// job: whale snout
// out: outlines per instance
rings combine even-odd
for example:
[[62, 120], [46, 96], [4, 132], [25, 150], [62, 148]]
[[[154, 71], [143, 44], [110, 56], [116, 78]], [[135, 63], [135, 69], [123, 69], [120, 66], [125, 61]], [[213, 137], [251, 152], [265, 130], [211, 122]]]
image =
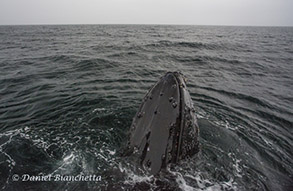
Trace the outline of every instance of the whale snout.
[[141, 105], [133, 119], [130, 131], [129, 147], [133, 152], [133, 154], [137, 155], [142, 166], [143, 166], [152, 174], [156, 174], [170, 163], [175, 163], [182, 159], [193, 155], [199, 151], [199, 145], [198, 138], [199, 130], [192, 100], [186, 86], [186, 83], [183, 75], [178, 72], [168, 72], [151, 88], [145, 96]]

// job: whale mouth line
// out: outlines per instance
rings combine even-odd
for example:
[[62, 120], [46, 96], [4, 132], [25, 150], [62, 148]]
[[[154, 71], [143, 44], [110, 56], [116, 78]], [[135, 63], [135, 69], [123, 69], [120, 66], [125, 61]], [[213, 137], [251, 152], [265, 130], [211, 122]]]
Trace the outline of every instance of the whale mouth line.
[[191, 156], [198, 151], [198, 127], [196, 118], [191, 98], [186, 88], [185, 80], [182, 74], [178, 72], [167, 72], [148, 92], [143, 99], [142, 103], [133, 119], [130, 131], [130, 139], [128, 143], [128, 147], [132, 153], [139, 156], [140, 164], [153, 174], [158, 173], [161, 169], [166, 167], [170, 163], [176, 163], [187, 156]]

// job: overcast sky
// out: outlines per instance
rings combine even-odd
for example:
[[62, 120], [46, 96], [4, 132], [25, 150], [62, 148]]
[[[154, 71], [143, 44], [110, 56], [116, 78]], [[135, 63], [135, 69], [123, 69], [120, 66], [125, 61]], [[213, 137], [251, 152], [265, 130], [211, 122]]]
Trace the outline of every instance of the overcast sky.
[[236, 25], [271, 26], [293, 26], [293, 0], [0, 0], [0, 25], [31, 24], [180, 24], [203, 25]]

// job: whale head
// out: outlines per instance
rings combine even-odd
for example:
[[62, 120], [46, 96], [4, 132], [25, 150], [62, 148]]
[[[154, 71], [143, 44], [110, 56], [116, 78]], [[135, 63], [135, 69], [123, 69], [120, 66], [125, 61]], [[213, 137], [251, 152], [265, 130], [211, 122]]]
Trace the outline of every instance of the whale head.
[[130, 131], [130, 138], [128, 143], [128, 147], [131, 151], [131, 153], [137, 155], [142, 166], [143, 166], [152, 174], [156, 174], [170, 163], [176, 163], [180, 160], [193, 155], [199, 151], [199, 145], [198, 138], [199, 130], [192, 100], [186, 86], [185, 77], [179, 72], [168, 72], [150, 89], [143, 99], [143, 101], [133, 119]]

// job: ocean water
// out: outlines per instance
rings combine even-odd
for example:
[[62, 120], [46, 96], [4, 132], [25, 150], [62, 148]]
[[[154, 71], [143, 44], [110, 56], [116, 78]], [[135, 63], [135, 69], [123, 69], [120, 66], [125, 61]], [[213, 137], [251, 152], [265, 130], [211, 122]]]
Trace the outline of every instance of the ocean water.
[[[293, 190], [293, 28], [263, 27], [176, 26], [128, 25], [77, 25], [75, 26], [0, 26], [0, 189], [5, 190], [241, 190]], [[171, 165], [158, 176], [150, 176], [129, 157], [121, 157], [121, 150], [127, 141], [128, 132], [132, 119], [148, 89], [167, 71], [181, 71], [187, 79], [187, 86], [195, 106], [200, 129], [200, 153], [175, 165]], [[97, 175], [100, 179], [95, 181], [49, 180], [40, 181], [32, 177], [58, 176], [64, 177]], [[26, 180], [29, 175], [32, 179]]]

